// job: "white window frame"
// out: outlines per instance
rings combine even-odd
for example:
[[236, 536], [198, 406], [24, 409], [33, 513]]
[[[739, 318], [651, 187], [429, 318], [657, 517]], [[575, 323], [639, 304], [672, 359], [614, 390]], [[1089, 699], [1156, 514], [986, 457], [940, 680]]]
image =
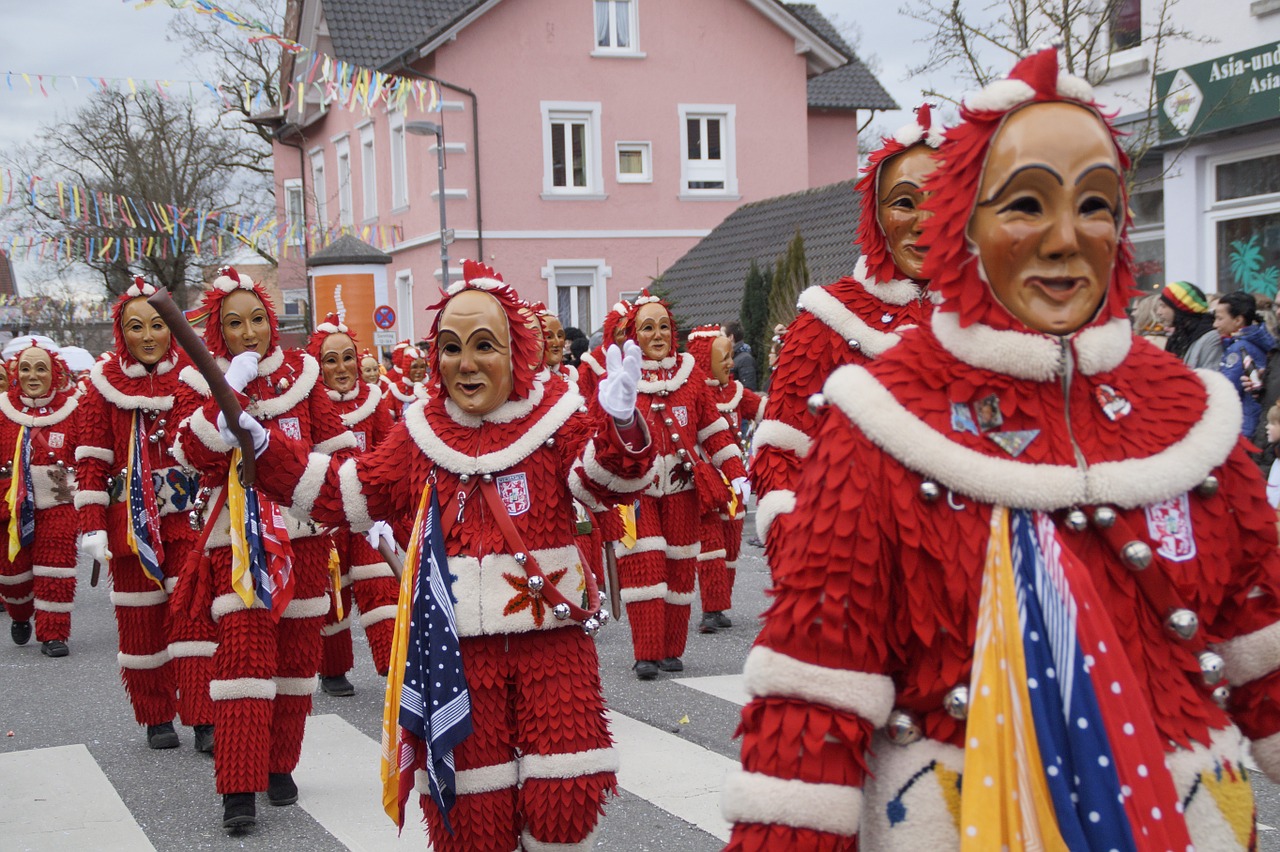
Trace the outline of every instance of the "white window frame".
[[316, 220], [319, 229], [323, 230], [328, 228], [329, 224], [327, 202], [327, 191], [324, 156], [324, 149], [315, 149], [310, 152], [310, 163]]
[[336, 171], [339, 209], [338, 213], [339, 225], [345, 227], [352, 227], [354, 223], [352, 176], [350, 142], [349, 136], [344, 134], [334, 140], [337, 167]]
[[[736, 170], [736, 106], [731, 104], [678, 104], [681, 171], [679, 197], [683, 200], [735, 200], [739, 198]], [[699, 165], [701, 161], [690, 161], [688, 155], [688, 123], [689, 119], [719, 119], [721, 124], [720, 141], [724, 188], [689, 188], [690, 180], [698, 173], [698, 169], [709, 167]]]
[[[624, 47], [614, 45], [600, 46], [597, 39], [598, 19], [599, 10], [595, 1], [592, 1], [593, 18], [591, 35], [592, 39], [592, 56], [642, 58], [644, 55], [639, 46], [639, 0], [626, 0], [630, 44]], [[602, 0], [608, 6], [610, 42], [616, 42], [618, 4], [617, 0]]]
[[392, 212], [399, 212], [408, 208], [409, 204], [407, 158], [405, 131], [405, 119], [403, 113], [395, 112], [389, 116], [390, 156], [390, 165], [392, 190]]
[[[305, 198], [302, 178], [290, 178], [284, 180], [282, 186], [284, 199], [283, 208], [285, 223], [285, 238], [288, 245], [297, 246], [302, 244], [305, 238]], [[297, 203], [296, 211], [293, 202], [295, 198]]]
[[413, 274], [411, 269], [399, 269], [395, 275], [395, 291], [397, 299], [397, 315], [396, 319], [398, 339], [414, 341], [413, 298]]
[[[652, 158], [651, 143], [646, 141], [620, 141], [615, 143], [615, 157], [616, 179], [618, 183], [652, 183]], [[634, 152], [641, 153], [642, 163], [642, 171], [638, 174], [623, 173], [621, 159], [623, 152]]]
[[[602, 257], [588, 259], [549, 259], [541, 270], [541, 276], [547, 283], [547, 298], [546, 303], [553, 313], [558, 312], [558, 290], [557, 273], [591, 271], [594, 276], [590, 305], [594, 321], [593, 326], [588, 329], [576, 324], [577, 320], [565, 323], [566, 327], [573, 325], [579, 328], [589, 336], [601, 326], [607, 310], [607, 282], [614, 272]], [[572, 303], [576, 314], [576, 299]]]
[[[582, 200], [602, 200], [607, 197], [603, 192], [602, 147], [601, 134], [601, 102], [542, 101], [540, 105], [542, 118], [543, 160], [544, 169], [542, 199], [547, 200], [567, 199]], [[586, 163], [584, 170], [587, 183], [586, 187], [558, 187], [554, 185], [552, 146], [552, 124], [565, 122], [582, 122], [587, 126], [584, 134]]]
[[1203, 240], [1205, 264], [1208, 268], [1208, 279], [1216, 290], [1219, 277], [1217, 235], [1217, 227], [1220, 222], [1256, 216], [1280, 214], [1280, 193], [1274, 193], [1217, 201], [1217, 167], [1232, 163], [1251, 160], [1269, 156], [1280, 155], [1280, 145], [1272, 144], [1205, 158], [1206, 213], [1204, 218], [1205, 228]]
[[370, 222], [376, 220], [378, 216], [376, 152], [376, 139], [374, 123], [370, 120], [358, 125], [360, 141], [362, 196], [362, 222]]

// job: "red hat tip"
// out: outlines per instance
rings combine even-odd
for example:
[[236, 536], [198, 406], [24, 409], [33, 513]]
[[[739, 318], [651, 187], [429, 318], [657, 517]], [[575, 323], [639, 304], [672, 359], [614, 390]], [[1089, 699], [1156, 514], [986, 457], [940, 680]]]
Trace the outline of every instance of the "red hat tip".
[[920, 128], [927, 133], [931, 128], [931, 106], [927, 103], [922, 103], [916, 110], [916, 121]]
[[1059, 70], [1057, 49], [1051, 47], [1034, 53], [1017, 63], [1009, 74], [1009, 78], [1026, 82], [1037, 94], [1056, 95]]
[[491, 267], [480, 262], [467, 259], [463, 259], [462, 264], [464, 281], [469, 282], [476, 279], [489, 278], [503, 283], [503, 277]]

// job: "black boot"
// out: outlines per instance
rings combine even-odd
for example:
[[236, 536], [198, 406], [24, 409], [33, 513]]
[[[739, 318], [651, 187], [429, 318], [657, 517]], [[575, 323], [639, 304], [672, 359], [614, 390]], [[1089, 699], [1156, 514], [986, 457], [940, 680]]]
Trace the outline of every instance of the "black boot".
[[208, 725], [197, 725], [193, 727], [194, 739], [194, 747], [197, 752], [204, 753], [212, 753], [214, 749], [214, 726], [210, 724]]
[[321, 688], [325, 694], [336, 697], [347, 697], [352, 696], [356, 693], [354, 687], [344, 674], [332, 677], [321, 677], [320, 682]]
[[638, 660], [633, 664], [633, 669], [638, 679], [645, 681], [652, 680], [657, 677], [659, 670], [658, 663], [650, 660]]
[[176, 748], [180, 743], [172, 722], [170, 722], [147, 726], [147, 743], [149, 748], [157, 750]]
[[242, 832], [256, 825], [256, 806], [254, 793], [234, 793], [223, 795], [224, 816], [223, 821], [223, 827], [228, 833], [235, 834]]
[[725, 613], [724, 611], [719, 611], [711, 614], [714, 615], [716, 627], [720, 629], [728, 629], [732, 627], [732, 622]]
[[31, 637], [32, 633], [32, 626], [30, 621], [14, 621], [11, 625], [11, 638], [16, 645], [21, 646], [27, 644]]
[[704, 634], [716, 634], [718, 625], [716, 617], [718, 613], [714, 612], [703, 612], [697, 628], [698, 632]]
[[668, 657], [658, 662], [658, 667], [665, 672], [682, 672], [684, 668], [681, 658], [675, 657]]
[[270, 773], [267, 793], [270, 804], [274, 806], [285, 806], [295, 804], [298, 799], [298, 788], [289, 773]]
[[46, 657], [55, 658], [65, 657], [69, 655], [69, 650], [68, 646], [65, 642], [58, 640], [47, 640], [42, 643], [41, 653]]

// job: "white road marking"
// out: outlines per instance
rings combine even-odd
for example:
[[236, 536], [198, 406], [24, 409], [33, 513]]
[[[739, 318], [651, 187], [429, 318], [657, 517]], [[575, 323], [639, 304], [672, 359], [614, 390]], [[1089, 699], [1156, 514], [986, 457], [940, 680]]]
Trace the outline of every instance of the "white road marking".
[[136, 852], [155, 849], [85, 745], [72, 745], [0, 754], [0, 834], [5, 849], [17, 852], [58, 852], [69, 849], [92, 849], [98, 852]]
[[744, 676], [740, 674], [729, 675], [679, 678], [675, 678], [673, 682], [705, 693], [740, 706], [745, 706], [750, 700], [744, 686]]

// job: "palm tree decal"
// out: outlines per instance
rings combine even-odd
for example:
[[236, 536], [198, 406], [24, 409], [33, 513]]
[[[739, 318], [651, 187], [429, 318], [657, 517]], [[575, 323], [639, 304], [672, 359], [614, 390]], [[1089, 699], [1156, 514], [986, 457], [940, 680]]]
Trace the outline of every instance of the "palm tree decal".
[[1259, 236], [1255, 234], [1247, 240], [1234, 240], [1231, 244], [1230, 263], [1232, 276], [1236, 284], [1248, 293], [1261, 293], [1269, 297], [1274, 297], [1280, 287], [1280, 269], [1274, 266], [1263, 267], [1264, 258], [1262, 248], [1258, 243]]

